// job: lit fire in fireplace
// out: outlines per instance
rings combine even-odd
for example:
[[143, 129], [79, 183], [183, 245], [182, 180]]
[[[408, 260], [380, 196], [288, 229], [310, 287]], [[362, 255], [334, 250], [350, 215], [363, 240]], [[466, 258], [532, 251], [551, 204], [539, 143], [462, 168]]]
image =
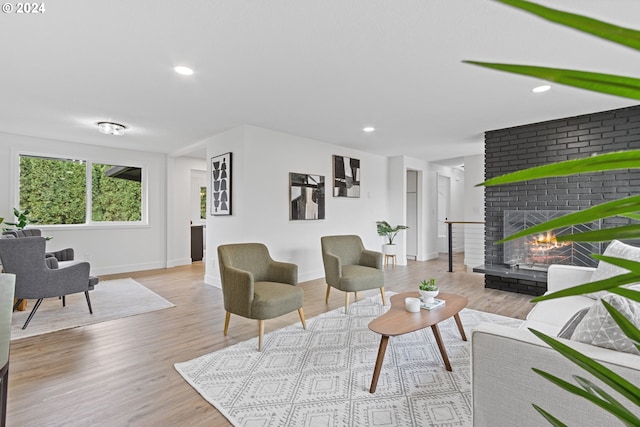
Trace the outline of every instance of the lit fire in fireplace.
[[535, 250], [545, 251], [551, 249], [559, 248], [567, 245], [571, 242], [558, 242], [555, 235], [550, 231], [547, 232], [540, 234], [533, 238], [532, 242], [531, 242]]

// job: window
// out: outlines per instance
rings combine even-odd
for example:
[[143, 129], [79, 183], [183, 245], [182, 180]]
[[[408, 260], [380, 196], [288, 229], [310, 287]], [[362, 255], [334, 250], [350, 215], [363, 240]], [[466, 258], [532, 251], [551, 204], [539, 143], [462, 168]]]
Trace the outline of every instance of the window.
[[20, 155], [19, 190], [19, 205], [21, 209], [30, 209], [37, 223], [42, 225], [99, 223], [110, 222], [139, 222], [143, 219], [142, 186], [142, 169], [138, 167], [93, 163], [87, 161], [25, 155]]
[[206, 219], [206, 199], [207, 201], [206, 194], [206, 187], [200, 187], [200, 219]]

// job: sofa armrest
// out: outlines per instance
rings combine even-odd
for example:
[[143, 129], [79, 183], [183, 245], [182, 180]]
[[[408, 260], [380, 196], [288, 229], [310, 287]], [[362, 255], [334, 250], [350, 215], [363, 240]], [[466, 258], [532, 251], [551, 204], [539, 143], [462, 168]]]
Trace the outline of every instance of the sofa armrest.
[[[601, 382], [550, 348], [527, 330], [492, 324], [483, 323], [474, 328], [471, 339], [471, 363], [473, 414], [473, 425], [477, 427], [503, 425], [532, 426], [544, 425], [545, 421], [531, 405], [535, 403], [565, 423], [584, 426], [618, 425], [619, 420], [591, 403], [560, 388], [534, 372], [531, 368], [539, 368], [574, 384], [573, 375], [579, 375], [600, 384]], [[635, 384], [640, 383], [640, 356], [622, 353], [577, 342], [560, 339], [562, 342], [597, 360]], [[640, 416], [640, 408], [629, 403], [626, 399], [611, 391], [612, 395], [626, 404], [635, 413]]]
[[590, 282], [595, 268], [591, 267], [575, 266], [554, 264], [548, 267], [547, 286], [548, 292], [553, 292]]

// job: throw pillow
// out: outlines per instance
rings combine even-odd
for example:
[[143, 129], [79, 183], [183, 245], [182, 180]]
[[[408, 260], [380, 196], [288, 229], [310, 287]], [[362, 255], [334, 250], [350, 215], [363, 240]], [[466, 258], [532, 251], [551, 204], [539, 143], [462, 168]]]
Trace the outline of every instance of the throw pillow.
[[[640, 262], [640, 248], [626, 244], [617, 240], [613, 240], [606, 249], [603, 254], [608, 256], [627, 259]], [[601, 261], [600, 261], [590, 280], [593, 282], [628, 273], [629, 271], [623, 268]], [[600, 291], [584, 295], [594, 299], [598, 299], [610, 293], [606, 291]]]
[[[640, 353], [633, 343], [624, 333], [619, 327], [610, 315], [602, 303], [598, 301], [591, 307], [581, 321], [576, 327], [570, 339], [597, 346], [612, 349], [618, 351], [640, 355]], [[618, 295], [610, 293], [601, 298], [606, 301], [619, 311], [622, 315], [631, 321], [636, 327], [640, 327], [640, 303], [634, 301]]]
[[591, 308], [587, 307], [575, 313], [567, 322], [562, 328], [558, 334], [557, 337], [561, 338], [570, 339], [573, 333], [577, 326], [582, 320], [590, 309]]

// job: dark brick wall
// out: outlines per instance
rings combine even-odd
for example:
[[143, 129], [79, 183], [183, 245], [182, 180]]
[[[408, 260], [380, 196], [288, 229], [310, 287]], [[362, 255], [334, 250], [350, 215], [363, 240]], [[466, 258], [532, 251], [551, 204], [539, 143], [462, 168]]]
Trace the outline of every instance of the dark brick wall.
[[[640, 105], [627, 108], [567, 118], [493, 131], [485, 132], [485, 179], [530, 167], [571, 159], [583, 158], [594, 154], [640, 148]], [[576, 176], [545, 179], [495, 187], [485, 188], [485, 265], [503, 264], [503, 249], [494, 243], [503, 237], [503, 211], [528, 209], [565, 210], [580, 210], [610, 200], [640, 193], [640, 170], [623, 170], [607, 173], [592, 173]], [[485, 279], [485, 287], [537, 295], [546, 291], [546, 283], [521, 283], [487, 275]], [[629, 222], [621, 217], [604, 220], [602, 227], [609, 227]]]

